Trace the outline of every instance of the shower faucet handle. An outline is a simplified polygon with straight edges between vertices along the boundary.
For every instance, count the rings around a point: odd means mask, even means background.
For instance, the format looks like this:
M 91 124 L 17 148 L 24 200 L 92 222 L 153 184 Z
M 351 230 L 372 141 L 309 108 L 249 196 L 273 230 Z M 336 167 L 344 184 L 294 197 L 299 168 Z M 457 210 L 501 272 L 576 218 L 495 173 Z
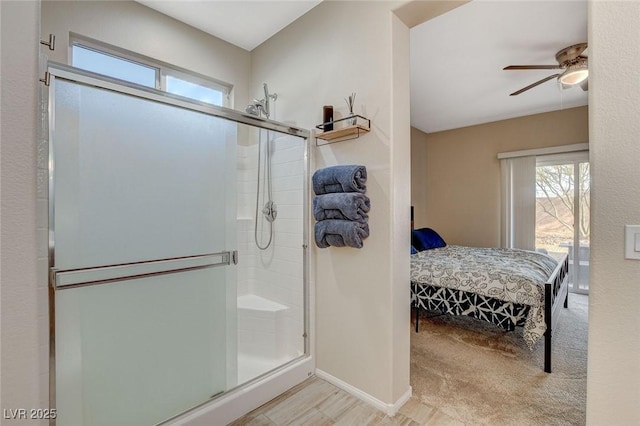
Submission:
M 261 211 L 265 218 L 268 222 L 274 222 L 277 216 L 277 208 L 276 204 L 272 201 L 267 201 Z

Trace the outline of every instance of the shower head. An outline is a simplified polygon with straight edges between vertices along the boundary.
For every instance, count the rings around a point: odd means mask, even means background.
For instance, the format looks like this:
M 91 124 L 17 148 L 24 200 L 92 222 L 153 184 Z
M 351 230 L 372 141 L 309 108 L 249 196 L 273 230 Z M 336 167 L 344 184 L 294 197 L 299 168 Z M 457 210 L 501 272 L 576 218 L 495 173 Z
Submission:
M 277 94 L 269 94 L 268 87 L 264 82 L 263 87 L 265 95 L 265 98 L 260 100 L 254 99 L 252 104 L 250 104 L 245 108 L 245 112 L 259 117 L 263 115 L 267 118 L 271 117 L 270 116 L 270 102 L 277 100 Z
M 262 105 L 259 103 L 252 103 L 254 104 L 249 104 L 245 109 L 246 113 L 260 117 L 262 108 Z
M 256 106 L 252 104 L 250 104 L 245 108 L 245 112 L 252 115 L 259 115 L 259 112 Z

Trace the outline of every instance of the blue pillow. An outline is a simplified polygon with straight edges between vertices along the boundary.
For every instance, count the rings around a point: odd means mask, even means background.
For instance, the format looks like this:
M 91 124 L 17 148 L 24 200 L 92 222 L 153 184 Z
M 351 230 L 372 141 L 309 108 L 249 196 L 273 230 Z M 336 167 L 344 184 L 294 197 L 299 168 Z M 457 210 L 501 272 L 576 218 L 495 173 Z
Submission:
M 419 252 L 418 251 L 412 244 L 411 246 L 411 254 L 415 254 Z
M 429 228 L 420 228 L 422 229 L 412 230 L 412 245 L 419 251 L 420 251 L 447 246 L 445 242 L 439 234 L 435 231 Z

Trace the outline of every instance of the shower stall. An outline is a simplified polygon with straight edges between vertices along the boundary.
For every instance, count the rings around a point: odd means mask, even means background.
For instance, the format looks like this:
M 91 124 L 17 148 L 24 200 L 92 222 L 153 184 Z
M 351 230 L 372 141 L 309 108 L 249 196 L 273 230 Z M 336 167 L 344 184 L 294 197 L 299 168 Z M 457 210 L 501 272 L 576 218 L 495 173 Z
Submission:
M 270 120 L 276 96 L 265 91 L 265 100 L 252 103 L 254 111 L 240 112 L 193 101 L 52 63 L 48 95 L 50 324 L 51 328 L 50 399 L 58 417 L 52 422 L 60 426 L 81 424 L 102 425 L 188 424 L 203 419 L 230 420 L 306 377 L 312 370 L 309 346 L 307 247 L 308 199 L 308 131 Z M 235 403 L 221 415 L 216 410 Z

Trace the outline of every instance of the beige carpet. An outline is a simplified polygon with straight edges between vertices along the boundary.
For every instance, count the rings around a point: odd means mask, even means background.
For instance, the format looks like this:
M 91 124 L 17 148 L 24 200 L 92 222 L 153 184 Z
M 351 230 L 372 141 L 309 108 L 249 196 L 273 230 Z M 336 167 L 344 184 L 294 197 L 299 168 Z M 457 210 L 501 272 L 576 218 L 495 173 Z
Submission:
M 521 337 L 521 327 L 509 333 L 488 323 L 465 317 L 441 316 L 430 318 L 421 317 L 419 334 L 411 330 L 411 383 L 414 397 L 431 406 L 468 425 L 585 425 L 586 403 L 587 319 L 588 297 L 570 293 L 568 309 L 563 310 L 555 333 L 552 360 L 553 374 L 543 373 L 544 342 L 539 342 L 534 351 L 529 351 Z

